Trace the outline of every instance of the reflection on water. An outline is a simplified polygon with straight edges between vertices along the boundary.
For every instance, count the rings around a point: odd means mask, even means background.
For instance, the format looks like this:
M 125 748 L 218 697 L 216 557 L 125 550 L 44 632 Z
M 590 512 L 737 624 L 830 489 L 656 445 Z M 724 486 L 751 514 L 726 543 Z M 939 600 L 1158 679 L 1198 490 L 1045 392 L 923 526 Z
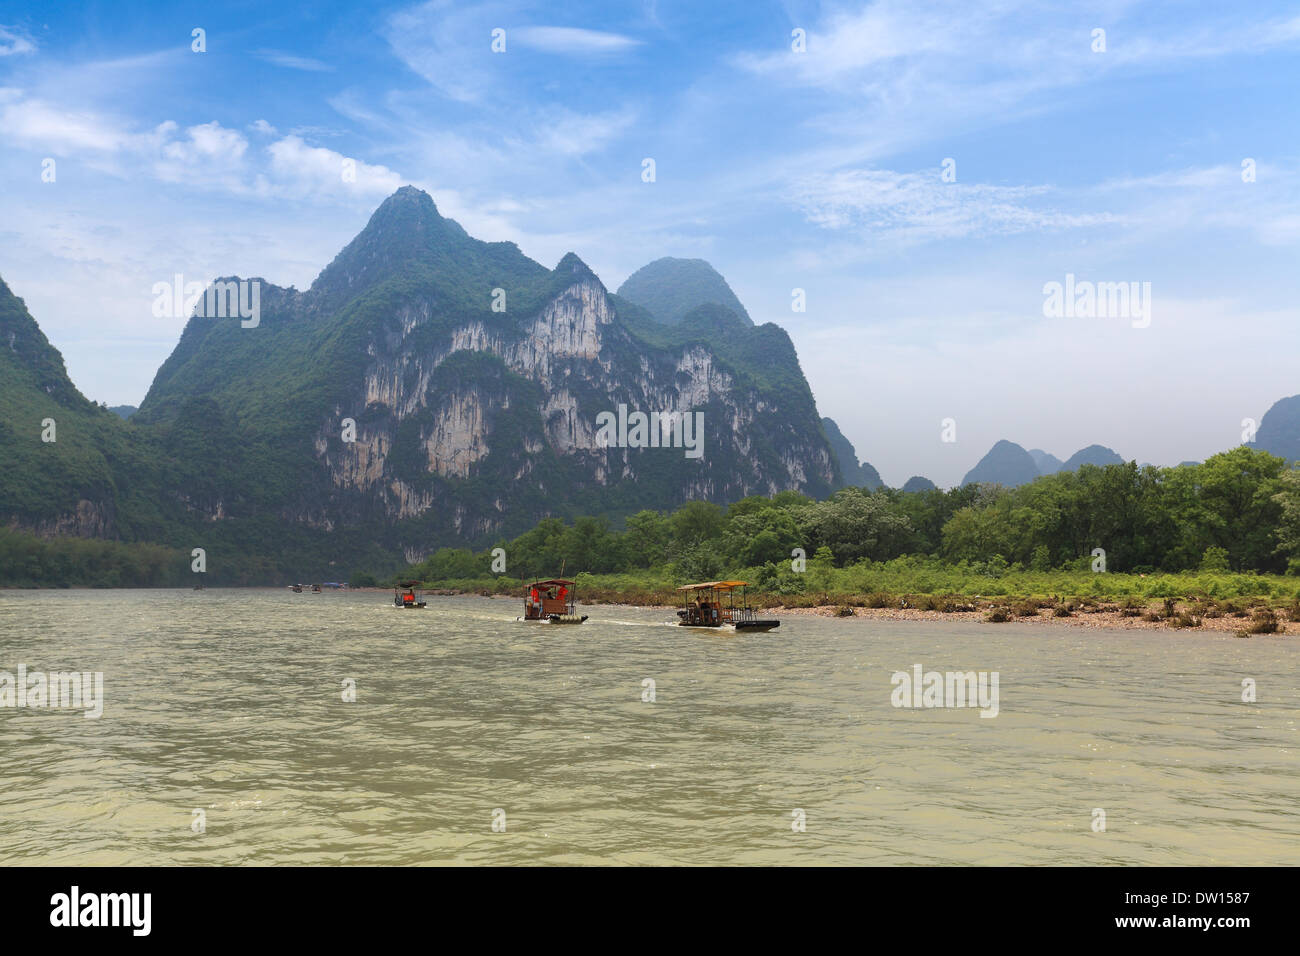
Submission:
M 6 779 L 0 798 L 0 861 L 45 864 L 799 863 L 1162 864 L 1294 864 L 1299 835 L 1297 729 L 1300 664 L 1293 638 L 954 623 L 892 623 L 790 616 L 770 635 L 726 636 L 666 626 L 672 612 L 595 606 L 580 628 L 518 623 L 515 601 L 432 597 L 427 611 L 396 610 L 385 593 L 178 591 L 0 592 L 0 670 L 103 671 L 106 703 L 98 721 L 71 710 L 0 708 Z M 986 670 L 1000 673 L 1000 714 L 982 720 L 977 709 L 895 709 L 890 676 L 918 664 L 929 670 Z M 1257 681 L 1258 703 L 1242 702 L 1242 679 Z M 192 810 L 206 812 L 206 833 L 191 832 Z M 1106 811 L 1106 832 L 1092 831 L 1095 808 Z M 806 813 L 806 831 L 791 829 L 796 808 Z M 342 700 L 347 679 L 356 680 L 356 702 Z M 492 831 L 496 809 L 505 811 L 505 832 Z

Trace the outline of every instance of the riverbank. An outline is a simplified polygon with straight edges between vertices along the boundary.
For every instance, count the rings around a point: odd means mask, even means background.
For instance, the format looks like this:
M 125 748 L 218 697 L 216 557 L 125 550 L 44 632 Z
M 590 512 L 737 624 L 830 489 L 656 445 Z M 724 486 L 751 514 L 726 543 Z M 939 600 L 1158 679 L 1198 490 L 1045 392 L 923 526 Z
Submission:
M 877 593 L 868 595 L 837 595 L 833 601 L 805 595 L 789 603 L 774 595 L 750 595 L 750 606 L 778 616 L 801 615 L 835 618 L 922 622 L 940 620 L 996 624 L 1055 625 L 1071 627 L 1135 630 L 1199 630 L 1227 632 L 1239 637 L 1272 636 L 1300 633 L 1300 601 L 1277 605 L 1263 600 L 1162 600 L 1110 602 L 1086 598 L 987 598 L 952 595 L 918 595 L 888 596 Z M 579 596 L 579 606 L 617 606 L 676 611 L 672 591 L 633 589 L 621 591 L 593 586 Z M 476 588 L 426 588 L 425 595 L 472 595 L 516 601 L 520 592 Z

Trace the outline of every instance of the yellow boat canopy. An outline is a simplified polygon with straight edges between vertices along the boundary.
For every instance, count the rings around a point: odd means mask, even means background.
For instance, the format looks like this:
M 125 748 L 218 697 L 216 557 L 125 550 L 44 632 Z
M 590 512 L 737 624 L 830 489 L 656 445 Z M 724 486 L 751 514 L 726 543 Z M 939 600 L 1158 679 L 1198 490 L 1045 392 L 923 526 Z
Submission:
M 687 585 L 678 587 L 677 590 L 687 591 L 704 590 L 712 590 L 727 591 L 732 590 L 737 587 L 743 587 L 747 586 L 747 582 L 741 581 L 717 581 L 715 582 L 710 582 Z

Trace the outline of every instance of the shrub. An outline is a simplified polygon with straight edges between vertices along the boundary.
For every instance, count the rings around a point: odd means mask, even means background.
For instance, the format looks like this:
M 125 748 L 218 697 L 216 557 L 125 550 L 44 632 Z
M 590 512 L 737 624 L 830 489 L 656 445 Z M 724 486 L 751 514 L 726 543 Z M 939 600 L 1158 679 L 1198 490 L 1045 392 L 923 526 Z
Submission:
M 1254 611 L 1248 631 L 1253 634 L 1266 634 L 1277 633 L 1279 629 L 1279 622 L 1276 614 L 1271 608 L 1261 608 Z

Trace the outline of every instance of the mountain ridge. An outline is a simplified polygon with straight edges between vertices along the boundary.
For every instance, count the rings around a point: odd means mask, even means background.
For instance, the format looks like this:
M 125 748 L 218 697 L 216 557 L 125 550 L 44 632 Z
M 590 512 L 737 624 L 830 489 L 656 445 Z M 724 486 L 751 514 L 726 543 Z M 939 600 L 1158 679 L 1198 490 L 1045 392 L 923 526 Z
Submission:
M 789 335 L 773 324 L 759 325 L 719 303 L 697 304 L 669 325 L 609 291 L 576 253 L 567 253 L 551 270 L 527 258 L 514 243 L 483 243 L 440 215 L 428 194 L 406 186 L 382 203 L 364 227 L 303 292 L 263 283 L 257 327 L 193 314 L 129 426 L 154 432 L 185 474 L 184 508 L 190 515 L 223 527 L 274 519 L 317 531 L 366 533 L 413 558 L 446 543 L 481 543 L 532 526 L 539 518 L 593 513 L 614 520 L 641 508 L 669 508 L 695 497 L 724 502 L 750 494 L 794 490 L 821 496 L 837 485 L 838 470 Z M 704 414 L 703 465 L 679 449 L 596 446 L 595 417 L 620 409 Z

